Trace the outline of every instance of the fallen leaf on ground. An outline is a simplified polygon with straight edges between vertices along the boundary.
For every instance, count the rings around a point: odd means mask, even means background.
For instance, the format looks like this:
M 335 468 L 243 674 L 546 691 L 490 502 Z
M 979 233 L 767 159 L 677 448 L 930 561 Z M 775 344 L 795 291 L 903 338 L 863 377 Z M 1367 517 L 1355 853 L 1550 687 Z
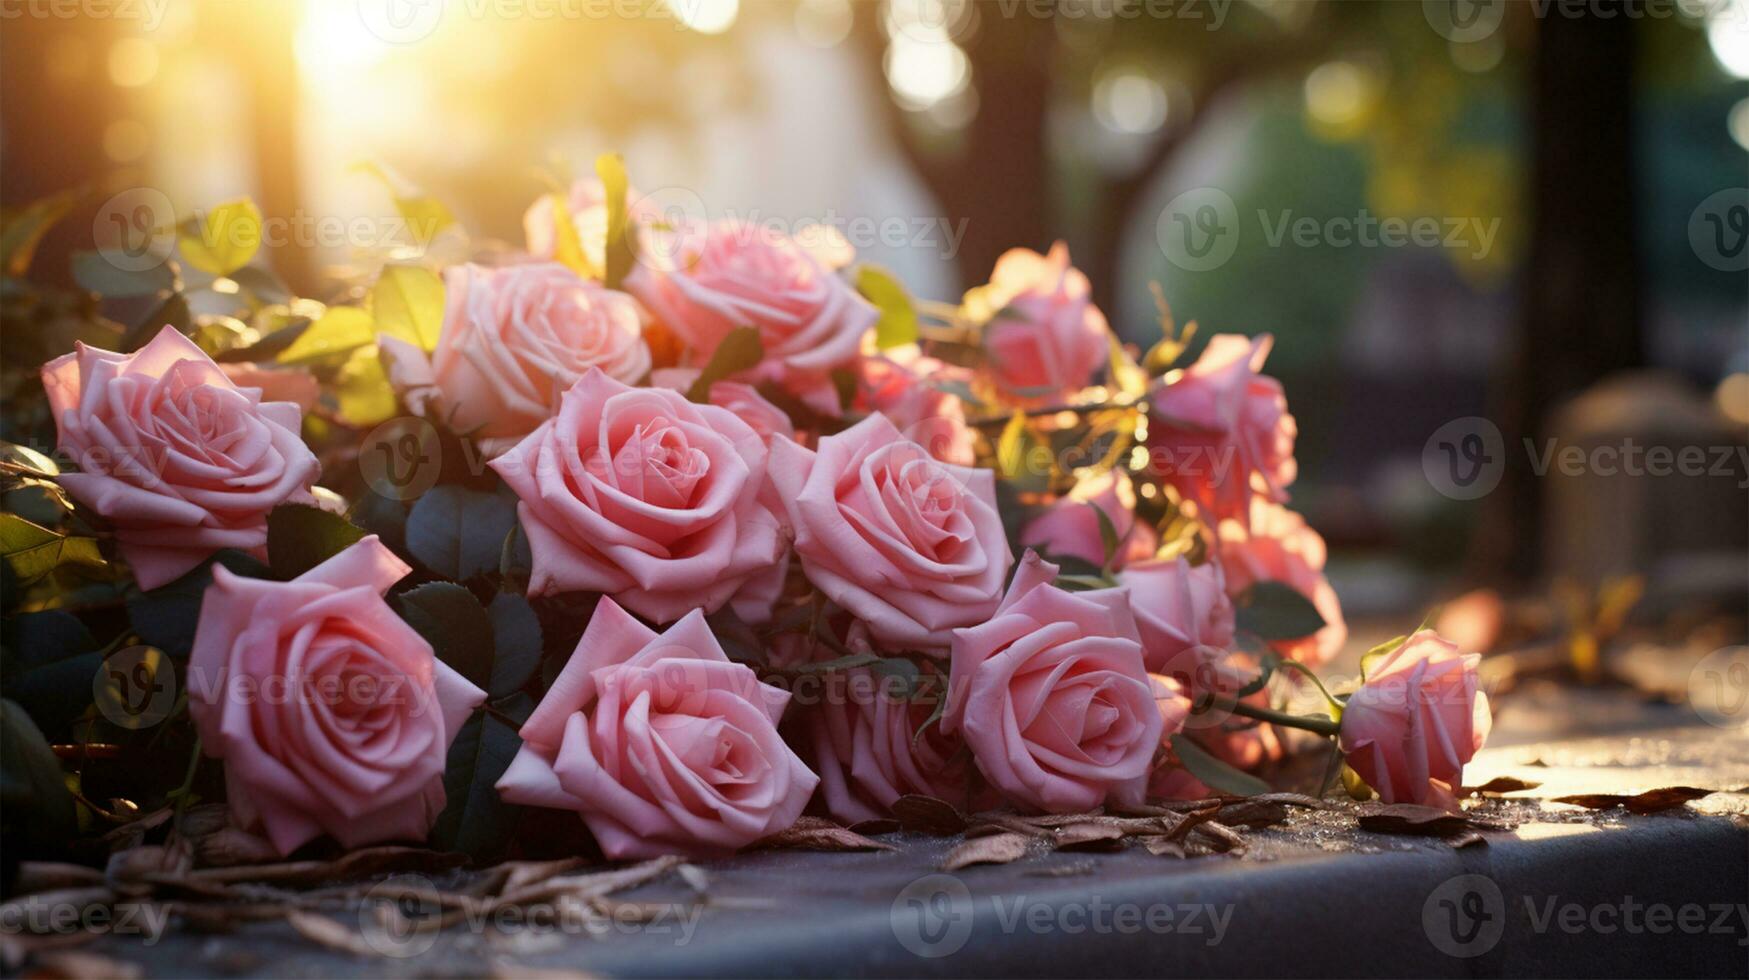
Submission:
M 1192 832 L 1192 836 L 1215 851 L 1231 853 L 1242 853 L 1249 847 L 1245 838 L 1230 827 L 1213 820 L 1208 820 L 1197 825 Z
M 1222 808 L 1218 813 L 1218 818 L 1222 823 L 1232 826 L 1242 826 L 1252 829 L 1258 829 L 1282 823 L 1287 819 L 1287 808 L 1283 803 L 1270 801 L 1254 800 L 1246 800 Z
M 1539 782 L 1508 776 L 1498 776 L 1479 786 L 1461 788 L 1458 794 L 1460 796 L 1499 794 L 1531 790 L 1543 785 Z
M 1111 823 L 1085 821 L 1066 825 L 1055 829 L 1055 849 L 1061 851 L 1110 851 L 1121 850 L 1126 833 L 1122 827 Z
M 1580 794 L 1554 798 L 1553 802 L 1565 803 L 1592 809 L 1608 809 L 1619 805 L 1636 814 L 1645 815 L 1682 807 L 1691 801 L 1710 795 L 1715 791 L 1685 786 L 1676 786 L 1656 789 L 1633 795 L 1605 794 Z
M 1152 855 L 1167 857 L 1186 858 L 1188 854 L 1182 844 L 1166 837 L 1152 837 L 1144 840 L 1144 846 Z
M 788 829 L 761 839 L 750 845 L 749 849 L 787 849 L 843 852 L 893 850 L 891 845 L 873 840 L 823 818 L 802 816 Z
M 83 950 L 62 949 L 40 952 L 36 956 L 32 977 L 55 978 L 62 980 L 135 980 L 145 974 L 139 965 Z
M 1020 833 L 1006 832 L 987 836 L 971 838 L 956 846 L 948 853 L 941 866 L 942 871 L 953 871 L 976 864 L 1006 864 L 1025 856 L 1028 849 L 1028 838 Z
M 898 820 L 890 818 L 874 818 L 857 822 L 850 825 L 849 829 L 856 833 L 866 836 L 875 836 L 897 832 L 903 828 Z
M 1473 814 L 1448 811 L 1440 808 L 1413 804 L 1372 804 L 1363 804 L 1357 811 L 1357 821 L 1361 829 L 1383 833 L 1446 837 L 1451 837 L 1479 830 L 1510 830 L 1511 824 Z

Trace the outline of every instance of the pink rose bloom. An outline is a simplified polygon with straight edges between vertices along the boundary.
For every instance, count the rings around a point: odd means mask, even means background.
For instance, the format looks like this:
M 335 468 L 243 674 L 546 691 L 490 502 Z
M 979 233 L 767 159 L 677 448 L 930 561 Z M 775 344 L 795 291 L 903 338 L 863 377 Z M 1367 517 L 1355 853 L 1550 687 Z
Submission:
M 1183 557 L 1167 560 L 1151 560 L 1132 564 L 1117 575 L 1118 584 L 1128 587 L 1149 671 L 1173 677 L 1195 697 L 1220 687 L 1218 665 L 1234 642 L 1235 617 L 1220 568 L 1212 563 L 1194 567 Z
M 247 362 L 221 364 L 220 368 L 238 388 L 260 388 L 262 401 L 289 402 L 297 405 L 301 413 L 309 413 L 319 399 L 321 392 L 317 379 L 309 370 L 299 367 L 276 367 Z
M 1467 654 L 1430 630 L 1421 630 L 1373 665 L 1361 687 L 1350 697 L 1342 715 L 1339 743 L 1349 766 L 1388 803 L 1415 803 L 1457 809 L 1453 789 L 1462 784 L 1462 768 L 1484 744 L 1492 723 L 1489 702 L 1478 681 L 1479 654 Z
M 1298 476 L 1293 453 L 1297 428 L 1278 380 L 1260 373 L 1273 343 L 1270 334 L 1251 339 L 1238 335 L 1213 335 L 1201 357 L 1176 380 L 1153 394 L 1148 443 L 1152 462 L 1164 480 L 1217 519 L 1245 519 L 1254 488 L 1276 503 L 1288 500 L 1285 488 Z
M 804 245 L 757 225 L 725 221 L 679 229 L 668 248 L 645 254 L 626 280 L 626 287 L 687 344 L 696 363 L 706 363 L 724 337 L 737 327 L 752 326 L 759 329 L 765 360 L 736 380 L 777 382 L 823 414 L 836 417 L 841 411 L 830 371 L 855 362 L 864 335 L 878 319 L 878 312 Z
M 771 479 L 788 513 L 796 550 L 808 579 L 834 602 L 865 623 L 875 643 L 889 649 L 945 649 L 955 628 L 983 622 L 997 608 L 1012 557 L 996 506 L 993 472 L 938 463 L 920 445 L 905 439 L 884 415 L 874 414 L 843 432 L 822 438 L 816 452 L 781 439 L 772 445 Z
M 794 823 L 819 781 L 778 735 L 777 726 L 790 694 L 760 681 L 750 668 L 730 661 L 696 609 L 658 635 L 604 597 L 571 658 L 519 732 L 525 743 L 496 785 L 507 802 L 577 811 L 609 859 L 648 858 L 677 851 L 700 856 L 723 855 Z
M 1258 581 L 1271 580 L 1287 584 L 1310 600 L 1326 624 L 1311 636 L 1270 643 L 1280 654 L 1315 668 L 1327 662 L 1339 652 L 1347 640 L 1347 630 L 1337 595 L 1323 573 L 1327 551 L 1324 540 L 1296 513 L 1257 496 L 1252 502 L 1248 526 L 1236 520 L 1222 520 L 1217 529 L 1217 555 L 1230 596 L 1238 597 Z
M 947 382 L 971 383 L 972 372 L 924 355 L 914 343 L 860 359 L 856 406 L 860 411 L 882 413 L 910 439 L 924 446 L 937 460 L 967 467 L 975 464 L 975 435 L 967 425 L 961 398 L 938 387 Z
M 798 438 L 794 424 L 786 412 L 769 401 L 752 385 L 731 381 L 717 381 L 710 386 L 708 397 L 710 403 L 733 412 L 756 431 L 768 445 L 776 434 L 792 439 Z M 685 394 L 697 380 L 700 370 L 693 368 L 662 368 L 651 373 L 650 382 L 651 386 L 668 388 Z
M 569 591 L 600 591 L 655 622 L 673 622 L 692 610 L 715 611 L 752 582 L 756 599 L 736 610 L 751 621 L 761 621 L 777 591 L 767 581 L 780 563 L 784 545 L 766 481 L 767 448 L 757 432 L 726 409 L 691 403 L 674 390 L 630 387 L 594 368 L 562 396 L 557 414 L 489 464 L 519 497 L 518 513 L 533 554 L 530 596 Z
M 1109 518 L 1119 537 L 1119 546 L 1113 560 L 1113 569 L 1120 569 L 1132 562 L 1152 559 L 1159 546 L 1158 534 L 1153 527 L 1136 519 L 1134 488 L 1127 473 L 1112 469 L 1081 481 L 1067 495 L 1056 500 L 1044 512 L 1027 523 L 1020 538 L 1023 546 L 1034 547 L 1051 556 L 1079 558 L 1097 567 L 1104 567 L 1106 560 L 1104 538 L 1095 506 Z
M 374 536 L 368 536 L 288 583 L 241 577 L 218 565 L 202 601 L 189 667 L 189 710 L 208 756 L 223 760 L 230 813 L 245 830 L 263 832 L 282 856 L 325 832 L 349 848 L 386 840 L 423 840 L 445 804 L 443 777 L 449 745 L 484 693 L 435 657 L 431 646 L 386 605 L 381 594 L 411 570 Z
M 378 338 L 388 362 L 391 381 L 414 411 L 448 420 L 458 432 L 470 433 L 490 456 L 505 450 L 553 415 L 560 395 L 590 370 L 599 370 L 615 380 L 634 385 L 650 372 L 651 355 L 642 335 L 642 311 L 629 295 L 604 288 L 555 263 L 490 267 L 468 264 L 446 269 L 445 321 L 430 360 L 412 344 L 386 336 Z
M 1118 589 L 1071 593 L 1051 585 L 1058 568 L 1028 552 L 997 612 L 983 625 L 954 631 L 948 701 L 941 725 L 944 735 L 961 731 L 982 774 L 1010 800 L 1048 812 L 1084 811 L 1109 800 L 1130 805 L 1141 802 L 1164 723 L 1142 661 L 1142 653 L 1127 594 Z
M 57 478 L 69 493 L 111 523 L 120 553 L 132 567 L 140 588 L 148 590 L 173 581 L 219 550 L 229 548 L 265 554 L 267 513 L 286 500 L 307 502 L 320 465 L 300 437 L 302 414 L 295 403 L 263 400 L 260 388 L 238 386 L 193 342 L 167 326 L 136 354 L 121 354 L 83 345 L 43 366 L 42 380 L 58 430 L 58 449 L 81 468 Z
M 1085 386 L 1094 372 L 1109 361 L 1111 337 L 1104 315 L 1091 302 L 1088 278 L 1070 265 L 1067 246 L 1059 240 L 1045 257 L 1025 248 L 1013 248 L 999 257 L 989 284 L 979 290 L 979 300 L 994 314 L 984 327 L 983 340 L 996 384 L 1007 394 L 1027 401 L 1069 394 Z
M 1181 765 L 1172 750 L 1171 736 L 1182 731 L 1191 715 L 1192 701 L 1186 694 L 1184 686 L 1175 678 L 1151 672 L 1148 676 L 1162 721 L 1162 730 L 1158 763 L 1149 777 L 1147 796 L 1153 799 L 1203 799 L 1217 795 Z

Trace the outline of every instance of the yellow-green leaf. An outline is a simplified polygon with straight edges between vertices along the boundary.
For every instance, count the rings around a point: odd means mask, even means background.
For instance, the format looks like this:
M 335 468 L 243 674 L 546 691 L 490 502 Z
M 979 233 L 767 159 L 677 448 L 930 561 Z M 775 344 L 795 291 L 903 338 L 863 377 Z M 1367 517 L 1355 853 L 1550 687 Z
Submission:
M 550 197 L 554 226 L 554 259 L 581 276 L 591 279 L 597 275 L 597 271 L 583 248 L 580 235 L 569 209 L 566 196 L 560 193 L 553 193 Z
M 997 452 L 998 473 L 1021 490 L 1038 491 L 1048 488 L 1054 467 L 1050 452 L 1031 427 L 1024 412 L 1016 410 L 1005 427 L 998 441 Z
M 902 285 L 889 273 L 879 266 L 864 264 L 858 269 L 856 287 L 859 293 L 873 304 L 881 313 L 875 329 L 876 349 L 884 350 L 917 342 L 919 334 L 919 324 L 917 314 L 910 297 Z
M 630 270 L 634 256 L 631 251 L 631 239 L 627 232 L 627 196 L 629 184 L 622 158 L 617 153 L 599 155 L 594 163 L 597 175 L 602 182 L 607 210 L 603 279 L 608 288 L 617 289 Z
M 435 349 L 443 321 L 445 294 L 443 282 L 427 268 L 409 265 L 388 265 L 383 269 L 371 294 L 371 311 L 374 316 L 377 330 L 413 344 L 426 352 Z
M 63 563 L 73 563 L 100 567 L 105 563 L 94 538 L 68 537 L 11 513 L 0 513 L 0 550 L 20 584 L 27 584 L 47 574 Z
M 338 398 L 340 415 L 349 423 L 358 427 L 372 426 L 393 417 L 397 410 L 396 396 L 390 386 L 376 345 L 356 349 L 342 368 L 336 380 L 335 389 Z
M 412 196 L 397 196 L 393 200 L 398 212 L 407 223 L 409 232 L 420 246 L 428 245 L 442 231 L 456 224 L 455 216 L 443 202 L 432 196 L 423 194 Z
M 354 350 L 375 341 L 376 325 L 370 313 L 359 307 L 337 306 L 329 308 L 314 322 L 309 325 L 277 358 L 281 363 L 306 362 L 330 355 Z
M 228 276 L 248 263 L 258 251 L 262 236 L 262 214 L 251 199 L 241 198 L 215 206 L 203 214 L 185 222 L 179 227 L 179 244 L 183 258 L 189 265 L 215 276 Z
M 38 244 L 49 229 L 62 218 L 79 200 L 83 192 L 78 190 L 70 190 L 34 201 L 24 207 L 0 212 L 0 265 L 8 276 L 20 277 L 26 273 Z

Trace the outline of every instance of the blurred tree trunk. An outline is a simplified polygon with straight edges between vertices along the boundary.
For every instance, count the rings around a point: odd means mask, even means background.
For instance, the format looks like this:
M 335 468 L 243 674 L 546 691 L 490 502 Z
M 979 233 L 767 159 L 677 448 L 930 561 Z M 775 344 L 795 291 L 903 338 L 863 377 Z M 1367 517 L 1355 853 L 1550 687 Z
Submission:
M 1538 20 L 1530 99 L 1532 153 L 1527 199 L 1532 225 L 1530 249 L 1523 275 L 1518 341 L 1509 357 L 1497 406 L 1507 460 L 1501 483 L 1488 500 L 1473 557 L 1477 574 L 1522 583 L 1539 574 L 1543 486 L 1528 464 L 1524 440 L 1542 441 L 1551 409 L 1608 374 L 1644 364 L 1633 142 L 1633 86 L 1636 21 L 1617 9 L 1614 16 L 1548 16 Z M 1604 0 L 1605 6 L 1626 7 L 1626 2 Z

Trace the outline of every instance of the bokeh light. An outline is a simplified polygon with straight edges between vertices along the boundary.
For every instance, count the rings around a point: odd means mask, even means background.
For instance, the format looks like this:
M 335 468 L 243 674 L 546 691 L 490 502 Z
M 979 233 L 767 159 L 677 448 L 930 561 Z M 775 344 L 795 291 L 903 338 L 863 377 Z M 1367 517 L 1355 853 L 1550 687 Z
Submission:
M 1168 98 L 1164 87 L 1150 76 L 1134 69 L 1120 69 L 1104 74 L 1096 84 L 1093 94 L 1093 112 L 1100 122 L 1114 131 L 1133 134 L 1149 133 L 1158 129 L 1166 122 L 1168 114 Z

